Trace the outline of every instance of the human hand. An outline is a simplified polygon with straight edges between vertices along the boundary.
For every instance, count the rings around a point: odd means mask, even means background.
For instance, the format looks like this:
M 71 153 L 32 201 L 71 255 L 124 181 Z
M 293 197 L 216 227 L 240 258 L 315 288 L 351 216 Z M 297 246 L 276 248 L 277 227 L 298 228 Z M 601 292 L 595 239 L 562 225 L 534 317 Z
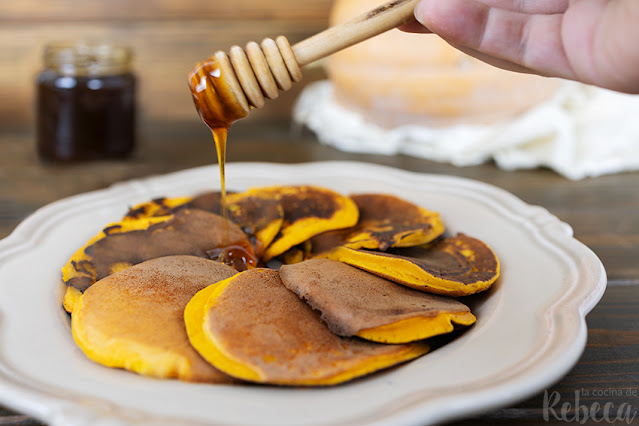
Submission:
M 417 21 L 400 27 L 403 31 L 416 32 L 431 32 L 437 34 L 453 46 L 466 53 L 492 65 L 509 70 L 574 80 L 618 91 L 639 94 L 639 0 L 422 0 L 414 10 Z

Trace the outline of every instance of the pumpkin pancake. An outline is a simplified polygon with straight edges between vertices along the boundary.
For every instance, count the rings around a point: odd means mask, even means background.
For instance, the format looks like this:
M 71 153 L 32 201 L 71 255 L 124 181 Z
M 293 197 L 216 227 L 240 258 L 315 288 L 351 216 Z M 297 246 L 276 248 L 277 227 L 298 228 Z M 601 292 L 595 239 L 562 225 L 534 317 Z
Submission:
M 229 218 L 241 228 L 250 238 L 253 243 L 256 255 L 259 259 L 263 256 L 266 249 L 273 241 L 281 229 L 284 219 L 284 211 L 279 201 L 271 198 L 251 195 L 245 193 L 229 194 L 227 198 L 228 206 Z M 194 204 L 197 209 L 198 204 Z
M 194 198 L 190 197 L 179 197 L 173 198 L 161 197 L 137 205 L 129 209 L 129 210 L 122 220 L 136 220 L 144 218 L 152 217 L 169 216 L 173 214 L 175 208 L 185 205 Z
M 185 311 L 185 322 L 191 343 L 209 362 L 229 375 L 254 382 L 284 385 L 334 385 L 414 358 L 427 352 L 428 346 L 423 343 L 396 345 L 387 345 L 337 336 L 328 329 L 315 311 L 284 286 L 277 271 L 260 268 L 249 270 L 202 290 L 189 303 Z
M 265 249 L 274 239 L 281 227 L 284 217 L 284 213 L 279 201 L 273 198 L 243 193 L 229 193 L 227 196 L 228 218 L 242 229 L 249 237 L 254 247 L 254 251 L 257 257 L 261 257 Z M 221 192 L 208 191 L 193 197 L 169 198 L 161 198 L 137 205 L 129 210 L 124 219 L 139 219 L 143 217 L 169 215 L 182 208 L 203 210 L 222 215 Z
M 256 266 L 256 260 L 248 236 L 234 224 L 217 215 L 201 210 L 182 209 L 170 216 L 124 221 L 110 225 L 75 253 L 62 270 L 64 282 L 69 286 L 64 303 L 65 309 L 71 313 L 78 296 L 95 282 L 113 273 L 144 261 L 163 256 L 184 254 L 221 261 L 242 270 Z
M 213 283 L 233 276 L 237 271 L 222 263 L 191 256 L 168 256 L 147 261 L 109 276 L 95 283 L 81 295 L 72 315 L 72 333 L 77 344 L 90 359 L 106 366 L 126 369 L 144 375 L 161 378 L 176 378 L 187 381 L 218 383 L 231 383 L 235 380 L 217 370 L 203 359 L 190 345 L 184 325 L 183 314 L 186 304 L 198 291 Z
M 299 186 L 278 186 L 253 188 L 248 191 L 248 194 L 265 197 L 271 197 L 279 201 L 284 211 L 284 219 L 281 229 L 273 241 L 267 248 L 263 256 L 263 260 L 267 261 L 285 252 L 295 246 L 322 232 L 354 226 L 358 219 L 358 209 L 354 202 L 349 198 L 328 189 L 315 186 L 303 185 Z
M 393 281 L 422 291 L 453 296 L 463 296 L 486 290 L 496 281 L 500 274 L 500 263 L 493 251 L 482 241 L 459 233 L 456 237 L 445 238 L 428 245 L 397 249 L 387 252 L 364 250 L 356 250 L 344 247 L 339 247 L 327 252 L 323 256 L 346 263 Z
M 309 239 L 298 245 L 292 247 L 278 257 L 278 259 L 284 264 L 293 264 L 301 262 L 310 258 L 312 252 L 311 243 L 312 239 Z
M 366 339 L 384 343 L 405 343 L 423 339 L 453 331 L 454 324 L 466 326 L 475 323 L 475 318 L 466 305 L 452 298 L 429 294 L 414 290 L 359 269 L 331 259 L 313 259 L 292 265 L 285 265 L 280 268 L 280 275 L 284 285 L 313 308 L 321 312 L 321 316 L 332 332 L 341 336 L 358 336 Z
M 409 247 L 428 243 L 441 236 L 444 231 L 444 226 L 438 214 L 395 196 L 386 194 L 358 194 L 349 196 L 357 205 L 359 212 L 359 220 L 355 226 L 347 229 L 327 232 L 316 236 L 311 239 L 311 249 L 314 254 L 321 253 L 337 246 L 344 246 L 355 249 L 360 248 L 386 250 L 391 247 Z

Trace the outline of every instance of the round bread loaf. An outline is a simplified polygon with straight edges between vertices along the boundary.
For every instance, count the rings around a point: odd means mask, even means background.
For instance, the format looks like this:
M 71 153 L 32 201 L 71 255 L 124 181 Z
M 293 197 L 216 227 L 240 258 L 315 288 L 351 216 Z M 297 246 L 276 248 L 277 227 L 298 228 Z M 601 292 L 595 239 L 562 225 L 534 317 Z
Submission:
M 335 100 L 341 105 L 360 114 L 367 120 L 383 127 L 393 127 L 406 124 L 417 124 L 432 126 L 445 126 L 453 124 L 489 124 L 514 116 L 548 98 L 554 93 L 559 84 L 558 80 L 533 75 L 510 72 L 493 67 L 460 52 L 435 35 L 415 34 L 392 30 L 332 55 L 327 61 L 327 70 L 335 91 Z M 382 0 L 336 0 L 331 13 L 331 25 L 338 24 L 361 14 L 381 4 Z

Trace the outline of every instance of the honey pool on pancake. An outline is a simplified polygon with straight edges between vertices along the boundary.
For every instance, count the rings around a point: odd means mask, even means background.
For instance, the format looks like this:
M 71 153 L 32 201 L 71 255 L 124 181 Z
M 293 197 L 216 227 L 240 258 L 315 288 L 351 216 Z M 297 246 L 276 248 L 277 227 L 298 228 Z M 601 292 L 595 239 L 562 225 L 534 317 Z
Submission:
M 232 267 L 241 272 L 245 270 L 257 267 L 257 259 L 251 252 L 252 249 L 244 244 L 240 243 L 227 246 L 226 247 L 216 248 L 207 252 L 210 259 L 223 263 Z

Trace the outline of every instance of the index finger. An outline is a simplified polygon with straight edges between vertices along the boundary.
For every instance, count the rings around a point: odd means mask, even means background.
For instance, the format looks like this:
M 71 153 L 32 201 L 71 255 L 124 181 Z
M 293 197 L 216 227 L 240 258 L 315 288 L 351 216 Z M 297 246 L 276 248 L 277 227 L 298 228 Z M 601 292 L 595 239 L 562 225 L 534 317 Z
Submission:
M 562 38 L 563 14 L 538 14 L 534 15 L 491 7 L 485 3 L 504 0 L 445 0 L 424 0 L 417 5 L 415 12 L 417 19 L 432 31 L 453 44 L 467 47 L 488 56 L 507 61 L 544 74 L 574 79 L 575 75 L 564 49 Z

